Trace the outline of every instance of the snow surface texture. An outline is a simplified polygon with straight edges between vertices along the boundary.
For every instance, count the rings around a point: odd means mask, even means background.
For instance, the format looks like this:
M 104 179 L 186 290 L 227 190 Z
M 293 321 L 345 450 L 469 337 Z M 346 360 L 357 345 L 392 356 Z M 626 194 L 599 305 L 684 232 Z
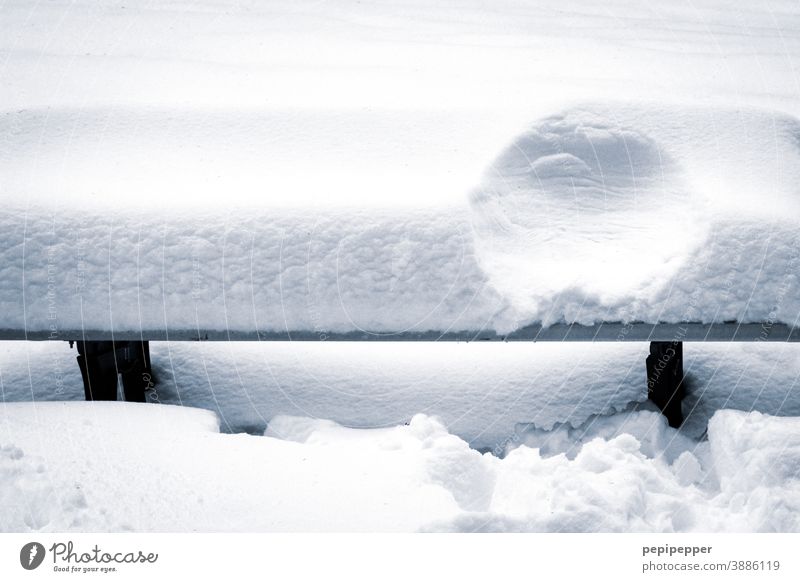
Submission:
M 477 235 L 476 252 L 492 286 L 521 314 L 541 322 L 651 321 L 781 321 L 794 325 L 800 318 L 800 124 L 790 116 L 752 111 L 696 110 L 658 107 L 640 108 L 616 104 L 581 107 L 541 120 L 515 140 L 490 168 L 485 181 L 472 196 Z
M 400 425 L 419 412 L 439 418 L 451 432 L 475 448 L 500 454 L 518 431 L 532 426 L 539 430 L 579 427 L 596 415 L 607 415 L 641 405 L 646 398 L 645 360 L 647 343 L 428 344 L 398 343 L 242 343 L 152 342 L 151 352 L 157 387 L 148 397 L 151 401 L 205 408 L 218 414 L 222 431 L 261 434 L 272 417 L 283 415 L 325 418 L 349 427 L 370 428 Z M 688 380 L 683 434 L 700 439 L 712 414 L 719 409 L 754 410 L 773 415 L 800 415 L 800 346 L 796 344 L 765 344 L 693 343 L 685 346 L 685 369 Z M 74 352 L 63 342 L 0 342 L 0 386 L 4 402 L 83 400 L 83 388 Z
M 0 287 L 3 327 L 35 329 L 96 329 L 135 330 L 139 329 L 298 330 L 319 332 L 361 330 L 392 333 L 409 329 L 484 329 L 491 317 L 503 318 L 504 301 L 490 288 L 476 262 L 468 223 L 450 215 L 420 211 L 401 217 L 362 212 L 316 215 L 298 211 L 158 216 L 142 212 L 138 216 L 100 215 L 81 216 L 68 212 L 53 215 L 4 211 L 0 220 L 5 242 L 0 259 L 4 275 Z
M 131 152 L 114 156 L 117 148 L 151 152 L 121 129 L 88 148 L 81 147 L 81 126 L 70 132 L 72 118 L 45 120 L 34 114 L 16 114 L 7 124 L 22 123 L 2 150 L 9 202 L 0 215 L 2 229 L 0 303 L 3 327 L 29 330 L 136 329 L 266 331 L 362 331 L 382 333 L 412 330 L 513 330 L 527 323 L 622 321 L 782 322 L 794 325 L 800 316 L 800 122 L 791 117 L 758 112 L 590 105 L 541 120 L 519 138 L 494 163 L 472 197 L 472 206 L 437 210 L 270 210 L 130 209 L 110 178 L 103 194 L 121 206 L 102 213 L 88 197 L 86 214 L 65 205 L 71 194 L 87 192 L 80 176 L 92 175 L 96 147 L 117 161 L 96 165 L 123 182 L 148 181 L 140 190 L 168 195 L 173 181 L 185 173 L 181 167 L 167 177 L 142 171 Z M 10 199 L 26 193 L 26 180 L 14 182 L 20 160 L 38 159 L 34 149 L 16 146 L 15 135 L 24 141 L 33 136 L 63 153 L 67 172 L 34 180 L 34 188 L 69 194 L 48 205 L 21 206 Z M 253 152 L 253 143 L 233 144 L 231 151 L 206 151 L 216 134 L 203 125 L 199 161 L 220 162 L 224 176 L 239 176 L 233 183 L 219 182 L 217 191 L 238 190 L 242 176 L 217 155 Z M 239 120 L 223 146 L 249 132 L 252 125 Z M 76 124 L 86 115 L 74 113 Z
M 9 110 L 65 105 L 88 108 L 97 104 L 186 106 L 187 102 L 211 108 L 331 109 L 335 108 L 434 111 L 472 109 L 493 116 L 500 111 L 549 107 L 576 97 L 690 98 L 707 103 L 755 104 L 797 112 L 798 81 L 796 56 L 800 51 L 800 18 L 794 0 L 767 0 L 757 3 L 710 0 L 668 4 L 636 0 L 580 1 L 539 0 L 535 2 L 462 0 L 433 4 L 424 0 L 400 0 L 390 3 L 355 0 L 244 0 L 233 3 L 220 0 L 183 0 L 99 2 L 59 0 L 36 5 L 18 0 L 3 2 L 0 41 L 4 87 L 1 103 Z
M 629 0 L 594 2 L 459 0 L 440 4 L 420 1 L 126 2 L 3 2 L 0 14 L 0 327 L 243 328 L 370 329 L 512 328 L 531 320 L 691 317 L 794 321 L 797 310 L 797 177 L 800 16 L 795 1 L 658 3 Z M 0 345 L 2 399 L 38 402 L 2 405 L 0 468 L 0 530 L 219 530 L 797 530 L 796 421 L 724 411 L 713 416 L 706 441 L 697 442 L 715 409 L 729 408 L 798 415 L 796 347 L 696 345 L 685 351 L 690 378 L 687 427 L 679 436 L 649 411 L 613 414 L 644 398 L 643 345 L 513 346 L 153 345 L 159 400 L 217 410 L 222 430 L 261 433 L 271 418 L 270 437 L 218 434 L 213 413 L 172 407 L 40 402 L 82 397 L 74 353 L 60 343 Z M 289 416 L 317 416 L 369 431 Z M 603 105 L 620 97 L 641 107 Z M 468 444 L 507 456 L 483 456 Z
M 715 0 L 672 6 L 627 0 L 593 3 L 534 2 L 460 0 L 433 7 L 429 2 L 208 2 L 4 3 L 0 11 L 0 78 L 0 327 L 38 329 L 117 328 L 312 330 L 494 329 L 504 332 L 534 321 L 625 319 L 775 320 L 793 324 L 798 315 L 798 204 L 800 87 L 793 57 L 800 53 L 800 15 L 793 0 L 734 4 Z M 641 107 L 602 104 L 619 96 Z
M 657 412 L 635 412 L 597 419 L 584 430 L 582 445 L 563 452 L 556 438 L 523 433 L 504 459 L 477 452 L 431 417 L 416 414 L 406 425 L 372 430 L 348 429 L 329 421 L 289 417 L 275 418 L 265 436 L 219 434 L 214 414 L 190 408 L 114 403 L 0 404 L 0 494 L 2 531 L 654 531 L 800 531 L 800 420 L 729 411 L 717 411 L 710 424 L 708 442 L 697 444 L 669 428 Z

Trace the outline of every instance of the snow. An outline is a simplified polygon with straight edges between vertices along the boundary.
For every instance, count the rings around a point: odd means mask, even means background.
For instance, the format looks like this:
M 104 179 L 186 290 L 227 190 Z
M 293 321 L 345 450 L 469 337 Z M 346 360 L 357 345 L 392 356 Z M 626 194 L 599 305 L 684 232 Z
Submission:
M 124 404 L 47 403 L 34 405 L 4 404 L 3 411 L 4 437 L 2 460 L 3 501 L 12 511 L 3 512 L 2 531 L 48 530 L 53 531 L 270 531 L 330 529 L 335 531 L 412 530 L 425 515 L 445 517 L 451 513 L 445 491 L 427 491 L 414 463 L 401 451 L 384 459 L 380 450 L 350 451 L 350 447 L 332 446 L 306 449 L 295 443 L 246 435 L 221 435 L 216 432 L 213 413 L 179 407 Z M 361 495 L 353 495 L 353 475 L 360 475 Z M 393 466 L 382 464 L 393 459 Z
M 222 431 L 260 434 L 275 416 L 323 418 L 357 429 L 402 425 L 418 413 L 438 417 L 450 432 L 480 450 L 500 454 L 519 431 L 532 426 L 545 431 L 573 429 L 572 440 L 579 440 L 580 428 L 597 415 L 608 415 L 646 404 L 645 358 L 649 352 L 647 342 L 579 343 L 464 343 L 238 342 L 151 342 L 151 355 L 157 386 L 149 401 L 205 408 L 218 414 Z M 755 410 L 766 414 L 800 416 L 800 347 L 796 344 L 752 343 L 688 343 L 684 349 L 687 390 L 683 434 L 701 439 L 711 416 L 719 409 Z M 64 342 L 0 342 L 0 385 L 4 402 L 83 400 L 83 390 L 75 352 Z
M 164 329 L 364 331 L 493 329 L 503 334 L 531 322 L 622 320 L 777 321 L 792 325 L 798 317 L 800 126 L 794 63 L 800 20 L 792 2 L 767 2 L 757 8 L 712 1 L 671 7 L 619 0 L 598 9 L 590 4 L 535 3 L 458 1 L 435 7 L 412 0 L 393 6 L 345 1 L 321 3 L 108 3 L 4 3 L 0 52 L 6 89 L 0 97 L 0 276 L 0 327 L 15 329 Z
M 660 106 L 642 107 L 619 104 L 588 104 L 542 119 L 518 137 L 495 162 L 471 197 L 477 237 L 476 255 L 492 286 L 509 302 L 522 320 L 550 323 L 562 321 L 592 324 L 598 321 L 780 321 L 793 325 L 800 319 L 800 239 L 800 123 L 795 117 L 753 110 L 704 110 Z
M 501 462 L 490 505 L 483 513 L 464 513 L 451 522 L 434 524 L 430 529 L 441 531 L 639 531 L 643 532 L 700 531 L 798 531 L 798 498 L 797 418 L 774 418 L 755 413 L 718 411 L 711 420 L 707 442 L 693 443 L 667 427 L 664 419 L 651 411 L 601 419 L 584 431 L 584 442 L 570 458 L 554 446 L 551 455 L 543 455 L 540 449 L 521 446 L 510 452 Z M 671 461 L 659 442 L 683 452 Z M 747 467 L 744 471 L 731 454 L 744 454 Z
M 378 429 L 348 429 L 330 421 L 282 416 L 274 419 L 266 436 L 219 434 L 214 414 L 185 407 L 140 405 L 129 403 L 3 403 L 0 450 L 0 500 L 6 509 L 0 518 L 1 531 L 731 531 L 798 531 L 800 494 L 797 471 L 800 442 L 798 419 L 722 410 L 712 418 L 707 442 L 698 443 L 679 435 L 659 414 L 645 410 L 597 420 L 585 435 L 585 442 L 570 456 L 553 444 L 547 454 L 522 442 L 502 458 L 475 451 L 432 416 L 416 415 L 404 425 Z M 674 461 L 663 453 L 663 442 L 683 451 Z
M 218 212 L 237 207 L 308 208 L 323 209 L 341 207 L 414 209 L 462 203 L 464 192 L 479 180 L 482 168 L 507 137 L 511 124 L 463 112 L 324 109 L 212 108 L 153 104 L 114 106 L 103 103 L 82 107 L 60 102 L 44 108 L 29 106 L 0 113 L 0 172 L 6 197 L 13 193 L 15 202 L 55 210 L 70 208 L 120 214 L 145 208 L 151 216 L 167 208 L 182 213 L 208 207 Z
M 777 322 L 794 325 L 800 316 L 800 139 L 800 120 L 772 112 L 594 103 L 546 117 L 516 138 L 488 169 L 484 181 L 474 188 L 469 205 L 422 209 L 250 207 L 203 208 L 201 201 L 208 191 L 267 189 L 260 178 L 227 165 L 234 158 L 269 175 L 273 163 L 299 173 L 280 156 L 263 166 L 244 136 L 258 143 L 272 125 L 268 118 L 254 125 L 233 117 L 235 138 L 221 140 L 222 153 L 204 153 L 219 137 L 212 129 L 225 123 L 222 117 L 197 130 L 202 139 L 196 159 L 210 175 L 169 162 L 176 135 L 195 139 L 192 126 L 161 140 L 159 131 L 145 131 L 146 139 L 167 149 L 161 154 L 119 129 L 87 149 L 55 119 L 37 139 L 64 134 L 70 147 L 59 154 L 67 170 L 46 174 L 18 170 L 41 159 L 13 137 L 28 140 L 38 133 L 25 126 L 7 142 L 3 174 L 9 176 L 6 193 L 27 192 L 34 198 L 24 207 L 11 199 L 2 212 L 2 327 L 13 329 L 113 330 L 350 331 L 372 332 L 494 330 L 504 334 L 531 323 L 622 321 Z M 148 197 L 197 192 L 198 207 L 148 206 Z M 156 160 L 171 171 L 166 179 L 137 162 L 136 155 Z M 35 198 L 64 190 L 49 206 Z M 13 176 L 36 175 L 31 188 Z M 89 194 L 84 205 L 70 204 L 80 193 Z M 217 176 L 216 162 L 231 172 Z M 171 182 L 194 176 L 179 188 Z M 94 208 L 94 195 L 106 201 Z
M 794 57 L 800 53 L 800 14 L 794 0 L 769 0 L 752 5 L 711 0 L 671 5 L 630 0 L 573 3 L 459 0 L 451 2 L 277 2 L 194 0 L 157 2 L 3 2 L 0 13 L 0 329 L 51 331 L 56 339 L 76 330 L 305 330 L 323 337 L 330 331 L 512 330 L 531 322 L 734 320 L 796 324 L 800 315 L 800 84 Z M 687 344 L 687 422 L 677 433 L 644 400 L 644 344 L 486 345 L 153 343 L 158 405 L 84 403 L 75 354 L 59 342 L 0 342 L 0 531 L 800 531 L 798 483 L 800 357 L 796 345 Z
M 0 47 L 4 77 L 10 81 L 2 99 L 9 109 L 66 104 L 82 107 L 97 104 L 198 104 L 209 107 L 444 109 L 483 107 L 491 111 L 548 106 L 576 95 L 609 97 L 624 91 L 634 97 L 680 98 L 689 96 L 702 101 L 769 102 L 796 109 L 797 81 L 798 15 L 793 0 L 768 0 L 755 5 L 712 0 L 667 5 L 635 0 L 610 0 L 601 6 L 584 1 L 567 4 L 553 0 L 531 2 L 460 0 L 436 4 L 415 0 L 388 3 L 352 0 L 246 1 L 232 3 L 219 0 L 166 0 L 157 4 L 142 2 L 54 2 L 32 6 L 20 0 L 3 4 L 5 29 Z
M 476 263 L 468 223 L 457 215 L 418 210 L 402 216 L 363 211 L 322 215 L 300 211 L 203 213 L 194 216 L 176 212 L 156 217 L 145 211 L 127 215 L 17 212 L 5 209 L 0 216 L 4 244 L 0 249 L 2 327 L 33 330 L 125 329 L 215 330 L 277 330 L 398 332 L 408 329 L 484 329 L 490 319 L 504 320 L 504 301 L 490 288 Z

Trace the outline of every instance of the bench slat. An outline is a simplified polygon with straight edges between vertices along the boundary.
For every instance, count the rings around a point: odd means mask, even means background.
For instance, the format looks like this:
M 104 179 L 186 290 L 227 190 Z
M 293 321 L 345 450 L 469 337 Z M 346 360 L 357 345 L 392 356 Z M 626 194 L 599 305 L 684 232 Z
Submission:
M 689 323 L 632 323 L 609 322 L 595 325 L 557 324 L 545 327 L 537 324 L 527 326 L 509 334 L 499 334 L 492 330 L 371 332 L 363 331 L 334 332 L 324 331 L 242 331 L 177 329 L 173 330 L 156 329 L 136 330 L 59 330 L 55 332 L 43 330 L 0 329 L 0 340 L 85 340 L 90 341 L 119 340 L 178 341 L 465 341 L 565 341 L 576 342 L 599 341 L 676 341 L 753 342 L 757 341 L 790 342 L 800 341 L 800 328 L 780 323 L 725 323 L 709 324 L 693 322 Z

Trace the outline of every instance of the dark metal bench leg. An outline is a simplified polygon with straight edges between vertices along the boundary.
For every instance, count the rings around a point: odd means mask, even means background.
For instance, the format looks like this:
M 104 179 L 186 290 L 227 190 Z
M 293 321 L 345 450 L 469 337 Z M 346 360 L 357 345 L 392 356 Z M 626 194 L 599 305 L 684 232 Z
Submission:
M 77 341 L 78 354 L 77 359 L 82 375 L 86 400 L 108 400 L 112 401 L 117 399 L 118 376 L 114 356 L 113 342 L 107 341 L 97 341 L 91 342 Z
M 149 342 L 140 342 L 130 341 L 124 348 L 124 354 L 121 373 L 124 392 L 126 401 L 133 402 L 145 402 L 145 391 L 153 386 L 149 352 Z
M 666 417 L 670 426 L 676 428 L 680 427 L 683 421 L 681 405 L 685 393 L 683 367 L 683 343 L 678 341 L 658 342 L 650 342 L 650 354 L 646 359 L 648 398 L 657 405 Z
M 116 342 L 106 341 L 78 341 L 77 346 L 79 354 L 77 358 L 83 380 L 86 400 L 117 400 L 118 379 L 121 375 L 125 401 L 145 402 L 145 391 L 154 385 L 150 363 L 149 342 L 127 341 Z

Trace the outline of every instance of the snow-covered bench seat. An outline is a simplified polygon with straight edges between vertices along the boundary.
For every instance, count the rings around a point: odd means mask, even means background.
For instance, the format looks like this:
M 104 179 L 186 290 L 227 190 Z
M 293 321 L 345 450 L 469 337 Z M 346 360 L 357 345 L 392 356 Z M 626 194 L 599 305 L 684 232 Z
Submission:
M 800 124 L 791 117 L 754 111 L 713 111 L 594 104 L 565 110 L 530 125 L 499 155 L 464 203 L 420 208 L 328 205 L 324 179 L 316 201 L 293 208 L 291 184 L 273 181 L 269 168 L 290 164 L 261 153 L 277 123 L 273 116 L 145 110 L 104 112 L 76 110 L 21 111 L 3 116 L 0 164 L 4 203 L 0 213 L 0 339 L 68 340 L 86 343 L 191 340 L 654 341 L 648 371 L 650 388 L 665 368 L 675 377 L 663 388 L 671 401 L 682 379 L 680 350 L 683 341 L 799 341 L 800 302 Z M 295 173 L 314 172 L 315 166 L 297 163 L 306 150 L 295 154 Z M 332 191 L 347 190 L 347 180 L 340 175 L 329 184 Z

